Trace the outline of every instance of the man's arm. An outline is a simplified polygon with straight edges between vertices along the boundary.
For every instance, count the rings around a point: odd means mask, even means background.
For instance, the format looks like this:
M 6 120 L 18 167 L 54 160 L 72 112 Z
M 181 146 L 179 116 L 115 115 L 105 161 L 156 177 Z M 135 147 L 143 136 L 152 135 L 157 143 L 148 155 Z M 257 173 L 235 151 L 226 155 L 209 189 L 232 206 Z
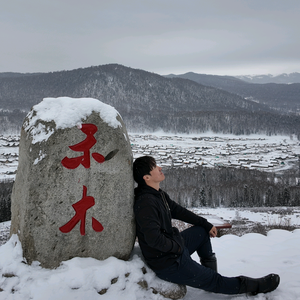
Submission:
M 171 211 L 172 218 L 180 220 L 190 224 L 200 226 L 206 229 L 207 232 L 210 232 L 213 228 L 214 226 L 210 223 L 206 219 L 202 217 L 197 215 L 191 211 L 185 208 L 178 204 L 174 201 L 170 199 L 169 194 L 165 193 L 166 198 Z M 217 229 L 213 230 L 211 234 L 214 236 L 216 230 Z

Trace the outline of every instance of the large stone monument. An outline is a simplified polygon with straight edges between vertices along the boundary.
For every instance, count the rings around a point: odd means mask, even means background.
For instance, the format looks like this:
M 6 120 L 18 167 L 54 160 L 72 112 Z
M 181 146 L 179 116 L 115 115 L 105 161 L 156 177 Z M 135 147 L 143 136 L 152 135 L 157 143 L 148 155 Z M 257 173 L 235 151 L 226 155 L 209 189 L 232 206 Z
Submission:
M 135 225 L 132 207 L 134 198 L 133 192 L 132 163 L 132 155 L 129 138 L 124 124 L 119 114 L 114 108 L 95 99 L 87 98 L 74 99 L 65 97 L 59 98 L 46 98 L 40 103 L 35 105 L 24 121 L 21 134 L 19 154 L 19 163 L 15 182 L 12 194 L 12 211 L 11 234 L 17 234 L 22 244 L 24 256 L 29 264 L 38 260 L 43 267 L 52 268 L 57 267 L 63 261 L 75 257 L 92 257 L 101 260 L 111 256 L 123 259 L 129 258 L 135 239 Z

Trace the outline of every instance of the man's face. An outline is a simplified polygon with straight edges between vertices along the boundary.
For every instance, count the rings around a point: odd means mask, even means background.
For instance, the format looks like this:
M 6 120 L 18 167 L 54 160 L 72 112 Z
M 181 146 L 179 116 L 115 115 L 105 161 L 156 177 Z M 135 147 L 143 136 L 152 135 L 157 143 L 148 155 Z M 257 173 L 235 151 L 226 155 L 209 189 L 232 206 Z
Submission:
M 162 168 L 156 165 L 155 168 L 153 168 L 150 172 L 150 180 L 154 183 L 158 183 L 162 182 L 165 178 L 165 176 L 162 171 Z

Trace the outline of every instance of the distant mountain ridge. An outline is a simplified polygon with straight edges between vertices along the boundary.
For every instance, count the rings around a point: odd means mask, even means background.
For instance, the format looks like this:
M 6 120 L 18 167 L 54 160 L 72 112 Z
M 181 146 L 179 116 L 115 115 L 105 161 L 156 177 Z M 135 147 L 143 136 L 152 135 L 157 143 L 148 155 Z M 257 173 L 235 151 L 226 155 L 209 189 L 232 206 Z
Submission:
M 279 133 L 300 133 L 300 117 L 277 113 L 268 106 L 248 100 L 223 88 L 224 82 L 231 86 L 233 82 L 251 85 L 240 80 L 230 77 L 221 78 L 206 76 L 202 77 L 210 80 L 211 84 L 204 83 L 200 84 L 193 80 L 181 78 L 169 78 L 153 73 L 116 64 L 105 65 L 66 71 L 32 74 L 10 74 L 0 76 L 0 109 L 21 110 L 29 110 L 33 105 L 39 103 L 44 97 L 56 97 L 67 96 L 75 98 L 90 97 L 98 99 L 115 107 L 120 113 L 124 120 L 127 127 L 130 131 L 152 131 L 160 129 L 173 132 L 205 132 L 209 130 L 216 132 L 224 132 L 237 134 L 264 133 L 272 134 Z M 7 115 L 3 111 L 0 115 L 0 128 L 17 114 Z M 220 87 L 214 87 L 213 83 L 219 82 Z
M 37 75 L 39 74 L 43 74 L 41 73 L 25 73 L 9 72 L 2 72 L 4 73 L 0 73 L 0 79 L 3 78 L 16 77 L 31 76 Z
M 231 76 L 210 75 L 193 73 L 192 71 L 184 74 L 176 75 L 171 74 L 166 76 L 168 78 L 183 78 L 195 81 L 200 84 L 206 85 L 221 89 L 241 96 L 244 98 L 263 104 L 267 105 L 271 108 L 288 113 L 300 113 L 300 83 L 284 84 L 269 83 L 265 84 L 251 83 L 242 80 L 242 79 Z
M 300 73 L 296 72 L 293 72 L 293 73 L 286 74 L 288 73 L 283 73 L 275 76 L 270 74 L 264 75 L 246 75 L 234 76 L 237 78 L 250 83 L 265 84 L 270 83 L 285 84 L 300 83 Z

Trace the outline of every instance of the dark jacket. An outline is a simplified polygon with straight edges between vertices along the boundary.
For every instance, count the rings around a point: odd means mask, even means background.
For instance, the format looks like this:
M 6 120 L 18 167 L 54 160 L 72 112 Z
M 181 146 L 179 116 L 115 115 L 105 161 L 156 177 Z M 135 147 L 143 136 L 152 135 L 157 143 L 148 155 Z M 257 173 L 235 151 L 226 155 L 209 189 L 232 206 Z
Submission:
M 139 244 L 146 262 L 154 270 L 164 269 L 174 263 L 178 258 L 182 252 L 184 247 L 184 242 L 177 228 L 171 226 L 171 220 L 173 218 L 195 225 L 202 226 L 209 232 L 213 226 L 205 219 L 182 207 L 172 200 L 170 198 L 167 193 L 166 193 L 160 189 L 159 191 L 146 185 L 138 186 L 135 190 L 135 197 L 134 210 L 136 222 L 136 228 Z

